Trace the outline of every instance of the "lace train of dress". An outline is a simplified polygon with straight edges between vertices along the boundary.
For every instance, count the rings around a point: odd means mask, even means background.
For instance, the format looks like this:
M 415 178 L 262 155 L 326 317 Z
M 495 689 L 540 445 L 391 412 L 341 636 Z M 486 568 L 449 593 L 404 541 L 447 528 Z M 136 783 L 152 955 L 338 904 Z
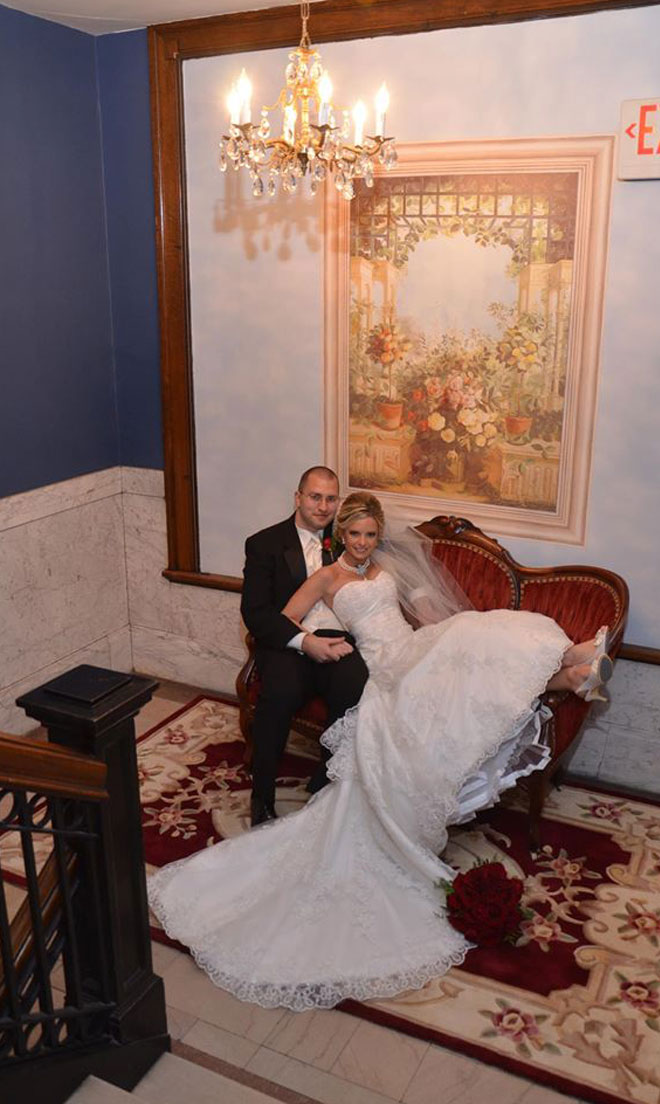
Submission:
M 545 765 L 549 753 L 540 740 L 543 712 L 537 700 L 571 642 L 556 624 L 542 615 L 514 611 L 465 612 L 414 632 L 400 615 L 394 580 L 383 571 L 374 579 L 347 583 L 335 596 L 335 612 L 354 635 L 371 673 L 359 705 L 327 731 L 322 740 L 333 753 L 328 770 L 333 783 L 316 795 L 303 810 L 163 868 L 147 880 L 150 903 L 168 935 L 185 944 L 214 982 L 244 1000 L 296 1010 L 333 1006 L 344 998 L 369 999 L 418 988 L 462 961 L 470 946 L 446 919 L 437 882 L 455 874 L 440 858 L 450 824 L 459 823 L 490 804 L 519 777 Z

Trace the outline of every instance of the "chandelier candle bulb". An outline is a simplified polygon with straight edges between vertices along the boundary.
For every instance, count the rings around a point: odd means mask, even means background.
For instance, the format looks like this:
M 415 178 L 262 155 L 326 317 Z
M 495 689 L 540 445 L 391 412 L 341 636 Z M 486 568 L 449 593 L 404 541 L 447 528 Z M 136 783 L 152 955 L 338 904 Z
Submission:
M 328 123 L 331 108 L 332 90 L 332 84 L 327 70 L 324 70 L 318 84 L 318 90 L 320 101 L 318 116 L 318 125 L 322 126 Z
M 363 101 L 358 100 L 353 109 L 354 133 L 354 145 L 358 147 L 362 146 L 364 142 L 364 130 L 367 112 L 366 107 Z
M 237 87 L 240 105 L 240 121 L 241 125 L 248 124 L 251 122 L 251 104 L 252 86 L 244 68 L 240 75 Z
M 375 98 L 376 120 L 376 126 L 375 133 L 377 137 L 383 137 L 385 133 L 385 127 L 386 113 L 389 106 L 389 93 L 386 85 L 384 82 L 378 91 Z
M 283 119 L 283 133 L 284 141 L 290 145 L 294 145 L 295 139 L 295 131 L 297 116 L 296 108 L 291 104 L 284 106 Z
M 237 127 L 240 123 L 241 106 L 240 96 L 236 85 L 234 83 L 227 97 L 227 107 L 230 117 L 230 124 Z

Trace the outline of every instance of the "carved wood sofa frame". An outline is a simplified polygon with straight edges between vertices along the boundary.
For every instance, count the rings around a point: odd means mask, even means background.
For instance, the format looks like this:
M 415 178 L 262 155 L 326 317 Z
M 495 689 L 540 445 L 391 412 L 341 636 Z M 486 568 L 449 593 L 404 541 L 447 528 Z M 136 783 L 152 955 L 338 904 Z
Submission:
M 584 565 L 535 568 L 521 565 L 496 541 L 465 518 L 441 515 L 416 527 L 433 541 L 433 553 L 451 573 L 477 610 L 501 608 L 530 610 L 551 616 L 573 640 L 589 639 L 603 623 L 610 626 L 610 654 L 614 659 L 621 645 L 629 604 L 628 586 L 619 575 L 601 568 Z M 543 694 L 543 700 L 551 709 L 551 717 L 546 723 L 545 736 L 552 750 L 551 759 L 544 771 L 536 772 L 523 782 L 529 797 L 530 843 L 536 850 L 540 845 L 540 821 L 544 802 L 550 782 L 562 765 L 590 709 L 590 704 L 565 691 Z M 250 733 L 259 686 L 252 641 L 248 636 L 249 656 L 237 679 L 236 687 L 240 708 L 240 724 L 246 743 L 248 761 L 251 747 Z M 295 716 L 292 727 L 302 734 L 319 737 L 325 726 L 325 707 L 319 699 L 313 699 Z

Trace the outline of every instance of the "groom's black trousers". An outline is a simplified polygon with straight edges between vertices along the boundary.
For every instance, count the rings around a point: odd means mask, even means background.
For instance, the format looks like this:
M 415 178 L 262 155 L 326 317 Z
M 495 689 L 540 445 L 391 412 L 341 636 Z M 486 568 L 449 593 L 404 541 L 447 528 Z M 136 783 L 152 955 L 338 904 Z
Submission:
M 284 751 L 293 715 L 312 697 L 319 696 L 325 701 L 328 711 L 328 726 L 358 702 L 368 676 L 367 668 L 361 656 L 355 651 L 337 661 L 318 663 L 292 649 L 257 649 L 256 661 L 261 681 L 261 687 L 253 724 L 253 796 L 271 806 L 274 801 L 277 769 Z

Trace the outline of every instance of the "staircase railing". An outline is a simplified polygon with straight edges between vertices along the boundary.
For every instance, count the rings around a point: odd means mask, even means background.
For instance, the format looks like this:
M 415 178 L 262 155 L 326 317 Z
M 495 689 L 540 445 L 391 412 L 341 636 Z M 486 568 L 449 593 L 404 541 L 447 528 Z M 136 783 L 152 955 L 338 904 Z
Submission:
M 15 867 L 21 866 L 23 872 L 13 876 L 24 886 L 24 901 L 10 923 L 4 880 L 0 894 L 0 1056 L 5 1060 L 23 1058 L 89 1040 L 90 1034 L 107 1035 L 110 1013 L 113 1009 L 103 948 L 95 948 L 99 963 L 105 965 L 95 982 L 96 992 L 90 992 L 90 979 L 82 977 L 76 925 L 76 896 L 79 890 L 79 857 L 83 851 L 92 852 L 92 869 L 99 836 L 94 824 L 94 806 L 108 797 L 104 786 L 106 766 L 87 757 L 0 734 L 0 829 L 5 847 L 0 849 L 0 871 L 3 875 L 3 851 L 11 851 Z M 53 974 L 60 965 L 67 992 L 60 997 L 53 985 Z
M 47 725 L 49 742 L 0 734 L 0 1100 L 30 1099 L 30 1104 L 61 1104 L 89 1072 L 129 1089 L 168 1046 L 162 983 L 152 970 L 141 839 L 133 716 L 151 695 L 153 680 L 121 676 L 121 689 L 85 695 L 97 674 L 114 675 L 95 668 L 79 669 L 76 700 L 49 691 L 50 683 L 19 700 L 26 710 Z

